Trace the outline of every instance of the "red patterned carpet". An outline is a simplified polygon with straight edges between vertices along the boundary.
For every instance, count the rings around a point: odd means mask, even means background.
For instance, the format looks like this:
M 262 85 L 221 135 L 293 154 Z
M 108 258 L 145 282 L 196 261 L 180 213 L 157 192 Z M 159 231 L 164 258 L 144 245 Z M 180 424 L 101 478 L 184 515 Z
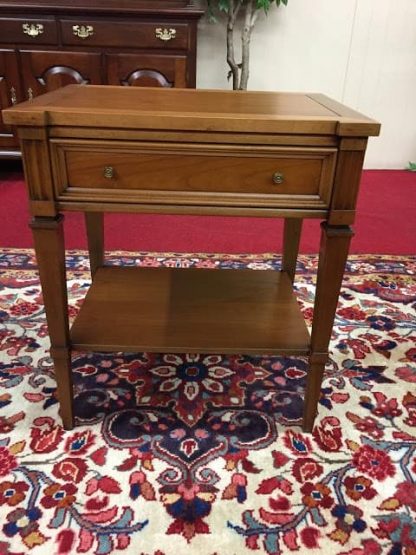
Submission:
M 305 361 L 291 358 L 208 355 L 154 355 L 147 353 L 118 355 L 77 353 L 74 359 L 76 429 L 68 433 L 62 430 L 57 412 L 54 381 L 35 261 L 31 251 L 2 249 L 0 257 L 0 554 L 23 554 L 124 553 L 142 555 L 221 555 L 311 553 L 354 555 L 414 555 L 416 551 L 416 308 L 415 257 L 352 256 L 348 263 L 316 425 L 312 435 L 302 434 L 299 427 L 306 367 Z M 278 269 L 279 259 L 272 256 L 163 255 L 112 253 L 111 262 L 138 265 L 227 268 Z M 75 317 L 89 283 L 86 258 L 80 252 L 68 253 L 70 316 Z M 300 256 L 296 287 L 305 318 L 311 320 L 316 256 Z

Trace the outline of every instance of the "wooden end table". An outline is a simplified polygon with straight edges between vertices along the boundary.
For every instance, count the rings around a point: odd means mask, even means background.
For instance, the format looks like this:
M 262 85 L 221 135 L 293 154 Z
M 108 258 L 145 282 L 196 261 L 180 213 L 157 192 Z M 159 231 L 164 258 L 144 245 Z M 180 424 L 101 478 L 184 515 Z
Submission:
M 304 410 L 303 430 L 312 431 L 333 323 L 351 237 L 363 161 L 368 137 L 378 135 L 380 124 L 320 94 L 132 88 L 71 85 L 3 111 L 4 122 L 18 127 L 28 187 L 34 239 L 64 427 L 69 430 L 74 426 L 71 350 L 181 352 L 308 355 L 309 361 Z M 215 215 L 284 217 L 282 272 L 273 271 L 106 267 L 103 252 L 103 213 L 112 211 Z M 74 324 L 69 329 L 62 210 L 85 212 L 92 277 L 92 284 Z M 312 332 L 310 336 L 292 290 L 303 218 L 323 219 Z

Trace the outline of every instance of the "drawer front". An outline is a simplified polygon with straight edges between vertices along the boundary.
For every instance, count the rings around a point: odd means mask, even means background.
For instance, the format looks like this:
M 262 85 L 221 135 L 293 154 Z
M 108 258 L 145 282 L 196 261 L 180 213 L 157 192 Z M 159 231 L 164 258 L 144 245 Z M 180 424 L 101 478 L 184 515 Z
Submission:
M 186 88 L 187 84 L 187 59 L 186 55 L 173 55 L 169 53 L 163 54 L 133 54 L 125 53 L 105 54 L 105 64 L 107 71 L 107 83 L 111 85 L 139 86 L 162 87 L 179 87 Z
M 115 21 L 101 20 L 91 20 L 86 18 L 81 20 L 61 20 L 62 40 L 64 45 L 120 47 L 141 48 L 178 49 L 187 49 L 189 44 L 190 28 L 187 23 L 156 22 Z
M 75 84 L 101 84 L 101 54 L 96 52 L 77 52 L 46 50 L 25 50 L 21 49 L 20 53 L 21 67 L 23 79 L 23 84 L 26 91 L 31 90 L 31 94 L 35 96 L 58 89 L 66 85 Z
M 231 205 L 324 208 L 329 206 L 335 156 L 335 149 L 295 149 L 248 147 L 216 147 L 208 145 L 193 145 L 162 149 L 154 145 L 138 145 L 133 143 L 116 146 L 109 142 L 96 143 L 87 140 L 82 145 L 68 141 L 54 143 L 54 153 L 56 168 L 56 176 L 65 176 L 57 185 L 58 198 L 124 200 L 184 204 Z
M 31 18 L 0 18 L 0 43 L 29 44 L 37 45 L 38 44 L 56 44 L 58 39 L 56 22 L 54 19 L 42 18 L 37 19 Z

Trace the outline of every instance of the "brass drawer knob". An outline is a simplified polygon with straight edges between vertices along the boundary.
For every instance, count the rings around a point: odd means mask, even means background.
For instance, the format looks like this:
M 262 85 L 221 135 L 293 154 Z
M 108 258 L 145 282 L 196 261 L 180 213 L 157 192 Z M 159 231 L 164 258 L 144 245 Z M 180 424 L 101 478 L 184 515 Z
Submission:
M 85 39 L 93 35 L 94 33 L 94 29 L 92 25 L 72 25 L 73 35 L 79 37 L 77 38 Z
M 274 184 L 279 185 L 277 184 L 282 184 L 284 181 L 284 177 L 283 173 L 279 172 L 275 172 L 272 177 L 272 180 Z
M 105 166 L 103 172 L 104 177 L 108 179 L 113 179 L 115 175 L 115 171 L 113 167 L 111 166 Z
M 160 28 L 156 28 L 155 31 L 155 37 L 165 42 L 169 41 L 175 38 L 176 36 L 176 29 L 172 28 L 169 29 L 165 28 L 164 29 Z
M 22 24 L 23 33 L 33 38 L 35 38 L 40 35 L 44 33 L 44 28 L 43 24 L 30 23 L 26 23 Z

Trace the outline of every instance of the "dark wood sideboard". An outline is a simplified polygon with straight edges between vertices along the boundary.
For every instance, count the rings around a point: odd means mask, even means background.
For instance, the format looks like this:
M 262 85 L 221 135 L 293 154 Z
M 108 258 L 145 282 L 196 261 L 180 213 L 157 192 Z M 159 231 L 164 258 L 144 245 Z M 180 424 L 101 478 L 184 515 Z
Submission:
M 187 0 L 82 0 L 0 0 L 0 109 L 4 108 L 69 84 L 96 84 L 177 87 L 195 87 L 196 77 L 196 45 L 197 23 L 203 11 Z M 0 116 L 0 158 L 20 157 L 19 143 L 11 127 L 5 124 Z

